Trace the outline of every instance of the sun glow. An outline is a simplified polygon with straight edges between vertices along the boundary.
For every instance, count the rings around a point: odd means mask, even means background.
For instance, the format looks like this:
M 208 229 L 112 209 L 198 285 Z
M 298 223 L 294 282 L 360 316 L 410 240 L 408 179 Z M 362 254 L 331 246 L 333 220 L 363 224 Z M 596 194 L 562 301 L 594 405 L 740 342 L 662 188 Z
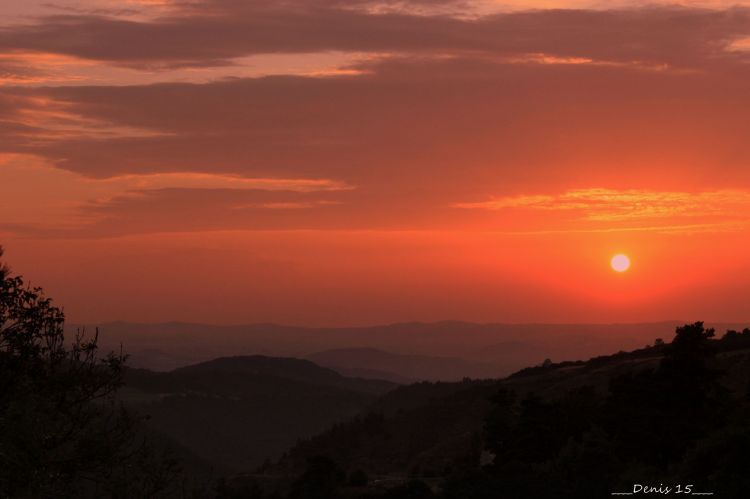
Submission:
M 620 273 L 627 271 L 630 267 L 631 263 L 629 257 L 624 254 L 616 254 L 611 258 L 610 264 L 613 270 Z

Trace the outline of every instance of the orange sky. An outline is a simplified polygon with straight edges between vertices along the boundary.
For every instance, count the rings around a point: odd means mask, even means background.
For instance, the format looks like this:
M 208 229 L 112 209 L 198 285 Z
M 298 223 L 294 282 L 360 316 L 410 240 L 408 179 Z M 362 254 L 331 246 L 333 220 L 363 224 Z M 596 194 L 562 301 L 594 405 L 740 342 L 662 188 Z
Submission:
M 75 322 L 183 320 L 215 323 L 274 322 L 320 326 L 448 319 L 519 322 L 630 322 L 656 320 L 750 321 L 743 290 L 750 277 L 750 93 L 750 2 L 686 1 L 680 3 L 516 0 L 504 2 L 451 0 L 372 1 L 88 0 L 56 2 L 2 0 L 0 19 L 0 239 L 12 268 L 47 289 Z M 633 268 L 619 275 L 609 268 L 609 258 L 620 251 L 630 256 Z

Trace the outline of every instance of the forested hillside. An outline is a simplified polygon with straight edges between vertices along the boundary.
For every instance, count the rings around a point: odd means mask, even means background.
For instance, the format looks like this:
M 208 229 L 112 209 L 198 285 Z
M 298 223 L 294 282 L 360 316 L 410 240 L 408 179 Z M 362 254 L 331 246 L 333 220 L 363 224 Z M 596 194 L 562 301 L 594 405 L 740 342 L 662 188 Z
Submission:
M 294 475 L 311 481 L 310 465 L 320 469 L 322 460 L 332 469 L 369 476 L 368 488 L 349 486 L 343 479 L 327 493 L 348 497 L 541 498 L 549 497 L 594 498 L 629 489 L 642 481 L 680 483 L 737 498 L 749 486 L 747 456 L 750 451 L 750 386 L 750 330 L 727 332 L 719 341 L 713 331 L 698 323 L 678 328 L 673 342 L 578 362 L 551 364 L 525 369 L 504 380 L 417 384 L 392 390 L 371 406 L 371 412 L 298 444 L 275 466 L 256 478 L 272 483 L 275 475 L 288 483 Z
M 299 438 L 311 436 L 338 421 L 342 421 L 358 413 L 378 396 L 395 387 L 391 382 L 345 377 L 305 360 L 256 356 L 222 358 L 164 373 L 136 369 L 127 371 L 121 398 L 131 410 L 148 416 L 148 426 L 170 438 L 223 471 L 236 471 L 254 468 L 266 460 L 276 458 Z

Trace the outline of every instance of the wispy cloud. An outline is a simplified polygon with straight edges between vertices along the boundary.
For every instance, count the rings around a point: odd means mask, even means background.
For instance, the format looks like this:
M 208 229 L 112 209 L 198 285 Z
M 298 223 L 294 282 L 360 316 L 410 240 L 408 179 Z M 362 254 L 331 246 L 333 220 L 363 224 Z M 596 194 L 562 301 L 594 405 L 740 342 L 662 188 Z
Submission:
M 313 200 L 315 201 L 295 202 L 290 201 L 276 202 L 252 203 L 245 203 L 232 206 L 232 209 L 237 210 L 257 209 L 258 208 L 274 210 L 294 210 L 309 209 L 327 206 L 334 206 L 342 204 L 340 201 L 324 200 Z
M 726 49 L 731 52 L 750 52 L 750 37 L 742 37 L 734 40 L 729 43 Z
M 666 224 L 587 228 L 570 228 L 526 230 L 492 231 L 483 231 L 487 233 L 516 236 L 526 236 L 568 234 L 602 234 L 625 233 L 648 233 L 681 235 L 711 233 L 729 233 L 747 229 L 749 225 L 747 221 L 735 221 L 731 222 L 708 223 L 688 224 Z
M 127 138 L 149 138 L 169 135 L 168 132 L 152 130 L 141 127 L 119 124 L 103 119 L 87 116 L 78 111 L 73 103 L 41 95 L 24 95 L 14 94 L 6 98 L 12 104 L 6 113 L 0 112 L 0 124 L 8 127 L 8 135 L 15 136 L 33 146 L 74 139 L 86 139 L 97 140 Z
M 558 56 L 545 53 L 529 53 L 497 59 L 497 62 L 513 64 L 529 64 L 567 66 L 583 66 L 604 67 L 648 71 L 665 71 L 692 72 L 696 70 L 682 68 L 676 68 L 666 63 L 651 63 L 637 60 L 627 61 L 623 61 L 596 59 L 588 57 L 574 57 Z
M 163 64 L 155 63 L 142 67 L 130 65 L 122 65 L 54 53 L 29 50 L 13 50 L 0 53 L 0 87 L 19 87 L 34 88 L 56 86 L 122 86 L 155 84 L 171 82 L 194 83 L 207 83 L 232 78 L 260 78 L 265 76 L 292 75 L 315 77 L 351 76 L 369 74 L 368 65 L 392 56 L 388 53 L 352 52 L 332 51 L 271 54 L 261 54 L 205 61 L 203 65 L 182 66 L 171 63 Z
M 621 190 L 602 188 L 571 189 L 558 194 L 548 195 L 533 194 L 496 197 L 484 201 L 455 203 L 453 207 L 465 209 L 502 210 L 509 209 L 539 211 L 553 211 L 574 213 L 578 219 L 591 221 L 612 222 L 685 218 L 735 218 L 742 213 L 750 213 L 750 191 L 742 190 L 720 190 L 696 192 L 643 190 L 635 189 Z
M 612 10 L 570 10 L 571 3 L 537 5 L 541 7 L 565 7 L 569 9 L 541 10 L 498 14 L 464 0 L 376 2 L 367 1 L 293 0 L 277 2 L 207 0 L 200 2 L 144 2 L 130 3 L 137 11 L 162 12 L 161 16 L 145 19 L 88 12 L 42 17 L 36 23 L 11 25 L 0 31 L 0 52 L 27 50 L 56 53 L 131 67 L 200 67 L 255 54 L 304 53 L 332 51 L 351 52 L 406 52 L 423 54 L 439 51 L 461 54 L 467 51 L 511 56 L 542 52 L 558 61 L 602 60 L 626 62 L 633 60 L 674 65 L 701 65 L 723 50 L 725 40 L 748 35 L 746 10 L 734 9 L 731 13 L 697 9 L 684 9 L 677 18 L 674 7 Z
M 103 179 L 84 179 L 88 183 L 101 186 L 119 186 L 121 190 L 132 190 L 136 191 L 170 189 L 231 189 L 304 192 L 327 191 L 350 190 L 354 187 L 343 182 L 329 179 L 277 178 L 251 178 L 228 174 L 175 172 L 173 173 L 160 173 L 136 175 L 124 175 Z
M 93 178 L 57 168 L 36 157 L 0 154 L 0 211 L 3 215 L 3 226 L 15 232 L 24 225 L 56 231 L 82 231 L 108 217 L 135 217 L 144 222 L 171 213 L 173 224 L 180 219 L 179 213 L 194 211 L 208 213 L 216 220 L 227 218 L 239 223 L 238 214 L 260 210 L 278 211 L 308 209 L 341 203 L 335 200 L 319 199 L 320 196 L 333 197 L 337 193 L 351 190 L 355 187 L 341 180 L 318 178 L 294 178 L 248 177 L 225 173 L 179 172 L 118 175 L 106 178 Z M 134 209 L 147 205 L 150 211 L 136 214 Z M 17 207 L 34 198 L 34 203 L 21 210 Z M 186 217 L 185 222 L 190 224 L 191 218 Z

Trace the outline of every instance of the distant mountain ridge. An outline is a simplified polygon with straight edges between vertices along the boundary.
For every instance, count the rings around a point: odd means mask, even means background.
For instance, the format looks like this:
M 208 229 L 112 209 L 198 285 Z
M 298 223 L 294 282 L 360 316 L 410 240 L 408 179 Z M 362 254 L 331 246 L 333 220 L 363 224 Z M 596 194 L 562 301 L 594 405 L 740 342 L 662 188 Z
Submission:
M 100 344 L 105 349 L 119 349 L 123 344 L 132 366 L 164 371 L 221 357 L 239 355 L 260 355 L 303 358 L 328 350 L 370 348 L 400 355 L 459 358 L 472 363 L 490 364 L 495 367 L 489 374 L 500 378 L 522 368 L 540 364 L 547 358 L 557 361 L 594 357 L 621 350 L 631 350 L 653 343 L 655 339 L 671 337 L 679 321 L 632 324 L 482 324 L 453 321 L 435 323 L 408 323 L 366 327 L 316 328 L 262 324 L 223 326 L 171 322 L 159 324 L 140 324 L 117 322 L 100 324 Z M 457 380 L 455 370 L 447 368 L 430 379 Z M 707 324 L 721 330 L 742 326 L 731 324 Z M 371 369 L 365 366 L 346 366 L 341 372 L 352 373 L 351 369 Z
M 336 387 L 360 392 L 381 394 L 394 387 L 393 383 L 384 380 L 370 379 L 343 376 L 335 371 L 305 359 L 291 358 L 280 358 L 258 355 L 245 356 L 224 357 L 172 370 L 172 374 L 178 376 L 186 374 L 207 373 L 229 373 L 233 375 L 277 377 L 315 385 Z
M 473 362 L 454 357 L 396 354 L 373 348 L 347 348 L 328 350 L 310 355 L 306 357 L 319 365 L 331 368 L 340 372 L 351 372 L 356 369 L 369 370 L 374 373 L 392 373 L 390 380 L 399 378 L 417 381 L 427 380 L 432 381 L 443 380 L 452 381 L 459 380 L 465 377 L 478 378 L 489 378 L 496 377 L 501 370 L 496 364 Z

